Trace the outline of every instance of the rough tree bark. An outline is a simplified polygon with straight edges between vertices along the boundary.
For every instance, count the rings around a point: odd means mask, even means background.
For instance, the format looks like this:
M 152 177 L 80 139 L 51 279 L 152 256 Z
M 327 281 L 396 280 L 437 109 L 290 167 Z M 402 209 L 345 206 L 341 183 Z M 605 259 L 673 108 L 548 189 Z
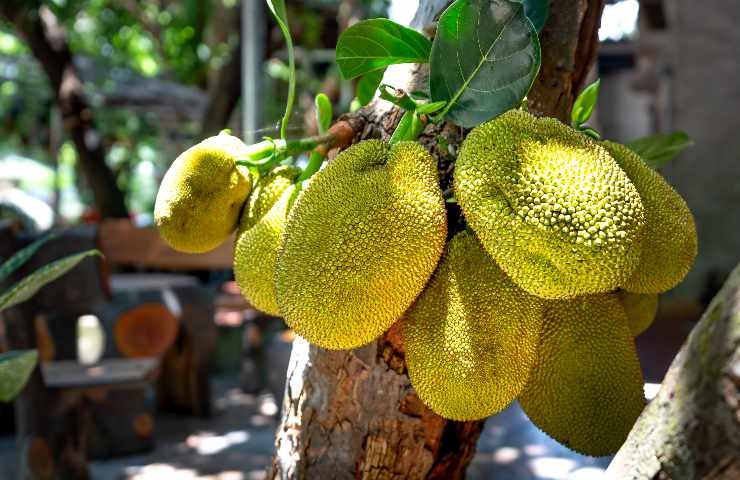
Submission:
M 473 456 L 483 422 L 453 422 L 436 415 L 423 405 L 411 386 L 407 375 L 399 324 L 395 324 L 381 339 L 365 347 L 350 351 L 328 351 L 310 345 L 300 338 L 295 341 L 288 371 L 282 422 L 277 434 L 271 477 L 283 479 L 314 478 L 412 479 L 419 478 L 455 479 L 464 477 L 466 468 Z M 603 5 L 603 0 L 561 0 L 551 2 L 551 17 L 542 33 L 543 47 L 542 73 L 530 97 L 530 110 L 565 119 L 576 93 L 581 87 L 595 57 L 596 30 Z M 363 128 L 359 128 L 355 141 L 370 137 L 388 138 L 400 116 L 384 102 L 376 102 L 359 114 Z M 439 162 L 443 189 L 448 187 L 452 162 L 447 152 L 437 148 L 436 135 L 443 135 L 451 146 L 459 145 L 465 133 L 452 124 L 439 127 L 429 126 L 419 141 L 428 146 Z M 421 0 L 412 26 L 432 35 L 435 19 L 450 2 L 442 0 Z M 395 86 L 422 84 L 426 74 L 425 68 L 401 69 L 393 67 L 389 73 Z
M 661 479 L 740 479 L 740 266 L 738 266 L 723 288 L 713 301 L 671 365 L 658 394 L 645 409 L 632 430 L 626 442 L 614 459 L 608 470 L 609 478 L 638 480 Z
M 28 43 L 33 55 L 42 66 L 48 78 L 56 102 L 62 114 L 65 131 L 74 142 L 82 171 L 93 193 L 96 205 L 103 217 L 120 217 L 124 218 L 128 216 L 123 194 L 117 185 L 113 173 L 105 163 L 105 154 L 100 136 L 94 126 L 92 111 L 86 101 L 80 76 L 74 65 L 63 28 L 59 25 L 55 16 L 47 7 L 34 4 L 36 8 L 29 6 L 29 2 L 14 0 L 4 0 L 0 6 L 0 14 L 13 24 Z

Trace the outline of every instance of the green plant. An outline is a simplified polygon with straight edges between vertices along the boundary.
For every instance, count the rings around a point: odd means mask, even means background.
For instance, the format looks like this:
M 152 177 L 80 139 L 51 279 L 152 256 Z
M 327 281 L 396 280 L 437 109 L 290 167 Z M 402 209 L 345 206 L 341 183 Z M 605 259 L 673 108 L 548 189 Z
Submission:
M 89 256 L 100 255 L 97 250 L 88 250 L 62 258 L 42 267 L 22 279 L 0 294 L 0 311 L 10 308 L 28 300 L 34 295 L 45 285 L 59 278 Z M 21 351 L 12 351 L 0 354 L 0 401 L 7 402 L 12 400 L 21 390 L 30 376 L 37 362 L 38 354 L 36 350 L 23 350 Z M 30 259 L 45 243 L 52 239 L 55 235 L 51 234 L 37 240 L 28 246 L 17 252 L 0 267 L 0 281 L 4 280 Z

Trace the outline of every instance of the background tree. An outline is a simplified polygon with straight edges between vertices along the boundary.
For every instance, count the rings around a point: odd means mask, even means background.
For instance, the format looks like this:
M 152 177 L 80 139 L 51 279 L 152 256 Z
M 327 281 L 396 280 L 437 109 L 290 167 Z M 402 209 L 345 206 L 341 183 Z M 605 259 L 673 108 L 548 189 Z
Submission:
M 299 338 L 295 341 L 288 373 L 282 423 L 277 434 L 276 449 L 271 476 L 276 478 L 462 478 L 473 454 L 484 421 L 458 422 L 446 420 L 425 407 L 411 387 L 406 371 L 403 346 L 397 323 L 379 340 L 365 347 L 350 351 L 327 351 L 311 345 Z M 550 16 L 540 36 L 542 47 L 542 68 L 529 97 L 530 109 L 536 113 L 556 117 L 568 123 L 571 106 L 595 59 L 597 46 L 597 30 L 604 2 L 600 0 L 563 0 L 550 2 Z M 399 118 L 398 113 L 383 102 L 376 102 L 348 118 L 357 133 L 356 140 L 372 137 L 389 138 Z M 466 132 L 450 124 L 428 126 L 420 138 L 442 165 L 449 164 L 437 142 L 440 135 L 453 147 L 459 145 Z M 434 21 L 451 1 L 421 0 L 412 26 L 431 35 L 434 31 Z M 412 91 L 425 84 L 428 73 L 426 66 L 409 69 L 404 78 L 394 77 L 394 86 Z

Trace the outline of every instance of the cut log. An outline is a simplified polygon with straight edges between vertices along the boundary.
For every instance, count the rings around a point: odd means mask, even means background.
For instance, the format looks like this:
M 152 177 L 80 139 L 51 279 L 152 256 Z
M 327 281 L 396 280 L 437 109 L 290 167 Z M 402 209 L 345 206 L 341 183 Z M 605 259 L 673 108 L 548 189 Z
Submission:
M 146 303 L 137 306 L 125 312 L 116 320 L 114 330 L 114 337 L 118 350 L 125 356 L 130 358 L 153 357 L 161 357 L 175 340 L 179 328 L 177 318 L 164 305 L 156 303 Z

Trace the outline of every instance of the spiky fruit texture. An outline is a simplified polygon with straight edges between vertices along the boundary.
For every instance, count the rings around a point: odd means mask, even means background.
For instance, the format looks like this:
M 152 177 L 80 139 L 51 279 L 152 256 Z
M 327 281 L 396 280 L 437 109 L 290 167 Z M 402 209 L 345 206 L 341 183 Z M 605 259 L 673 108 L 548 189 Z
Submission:
M 424 403 L 441 416 L 459 421 L 481 419 L 500 411 L 513 401 L 525 386 L 536 357 L 543 311 L 543 301 L 525 292 L 514 284 L 494 262 L 471 233 L 461 232 L 452 239 L 430 283 L 403 319 L 403 336 L 410 379 L 417 393 Z
M 245 167 L 237 166 L 235 162 L 240 152 L 246 146 L 237 138 L 223 133 L 207 139 L 183 152 L 172 164 L 163 178 L 156 198 L 154 216 L 161 237 L 176 250 L 188 253 L 202 253 L 216 248 L 236 230 L 242 208 L 251 190 L 251 176 Z
M 617 294 L 626 313 L 630 330 L 634 337 L 646 331 L 655 319 L 658 308 L 658 294 L 637 294 L 621 290 Z
M 506 113 L 472 131 L 463 143 L 456 165 L 454 181 L 455 195 L 468 221 L 486 249 L 506 273 L 520 286 L 532 294 L 549 299 L 561 299 L 614 290 L 632 274 L 640 258 L 641 236 L 645 221 L 644 210 L 637 190 L 606 150 L 593 140 L 554 119 L 534 117 L 528 113 L 516 110 Z
M 693 216 L 684 200 L 664 179 L 660 174 L 648 167 L 636 153 L 622 145 L 607 141 L 602 144 L 609 151 L 636 187 L 641 197 L 646 213 L 646 225 L 642 253 L 638 267 L 633 274 L 620 285 L 623 289 L 637 293 L 661 293 L 673 288 L 683 279 L 690 269 L 696 257 L 698 245 L 696 228 Z
M 301 171 L 297 167 L 280 166 L 258 180 L 242 215 L 235 245 L 234 262 L 235 279 L 240 287 L 243 296 L 257 309 L 271 315 L 279 315 L 274 285 L 274 274 L 280 240 L 285 227 L 288 213 L 297 193 L 294 183 Z
M 349 349 L 367 344 L 388 329 L 411 304 L 424 287 L 435 268 L 444 247 L 446 235 L 446 216 L 444 202 L 438 183 L 436 162 L 420 144 L 403 142 L 390 147 L 381 141 L 367 140 L 353 146 L 343 152 L 323 170 L 316 174 L 297 199 L 289 215 L 278 258 L 275 280 L 279 310 L 289 325 L 310 342 L 328 349 Z
M 628 326 L 626 314 L 616 295 L 605 294 L 579 297 L 571 300 L 550 302 L 546 305 L 538 358 L 526 387 L 519 398 L 523 410 L 536 425 L 559 442 L 581 453 L 597 456 L 613 453 L 621 446 L 644 406 L 643 379 L 632 335 Z

